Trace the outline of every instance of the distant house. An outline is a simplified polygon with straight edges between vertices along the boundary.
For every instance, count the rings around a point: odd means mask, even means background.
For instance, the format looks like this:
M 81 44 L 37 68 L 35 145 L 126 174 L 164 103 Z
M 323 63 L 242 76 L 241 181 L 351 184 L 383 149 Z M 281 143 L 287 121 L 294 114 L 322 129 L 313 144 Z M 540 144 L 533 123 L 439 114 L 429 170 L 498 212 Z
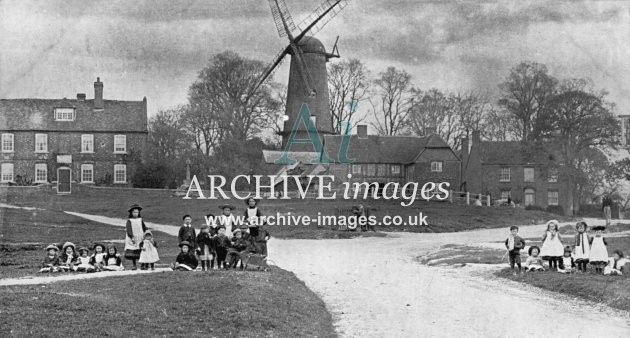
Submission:
M 472 143 L 467 139 L 462 139 L 462 189 L 475 194 L 479 193 L 491 195 L 494 200 L 505 200 L 509 197 L 516 202 L 526 206 L 531 205 L 546 208 L 550 206 L 561 206 L 566 213 L 570 210 L 567 195 L 567 187 L 563 178 L 559 176 L 559 165 L 549 151 L 541 151 L 534 149 L 529 149 L 520 142 L 512 141 L 503 142 L 487 141 L 481 141 L 479 132 L 475 131 L 472 135 Z
M 350 136 L 346 157 L 352 163 L 341 163 L 339 153 L 343 140 L 343 135 L 323 135 L 323 148 L 326 153 L 335 163 L 327 164 L 309 165 L 313 159 L 321 159 L 323 155 L 313 152 L 297 152 L 289 154 L 289 158 L 297 160 L 298 163 L 284 167 L 284 171 L 297 172 L 303 175 L 312 174 L 335 175 L 335 186 L 344 182 L 378 182 L 381 187 L 388 182 L 395 182 L 403 184 L 407 182 L 417 182 L 421 185 L 427 182 L 449 182 L 453 191 L 459 187 L 461 162 L 450 147 L 439 135 L 435 134 L 422 137 L 414 136 L 390 136 L 368 135 L 366 125 L 358 125 L 356 134 Z M 264 151 L 265 160 L 269 164 L 281 157 L 282 151 Z
M 140 101 L 103 100 L 103 84 L 98 78 L 94 85 L 94 99 L 88 101 L 85 94 L 77 94 L 76 99 L 0 99 L 0 130 L 1 138 L 0 161 L 0 184 L 20 184 L 55 182 L 61 183 L 59 192 L 70 192 L 70 182 L 89 184 L 98 183 L 125 186 L 130 184 L 133 169 L 132 162 L 139 159 L 145 148 L 148 133 L 147 126 L 147 103 L 146 98 Z

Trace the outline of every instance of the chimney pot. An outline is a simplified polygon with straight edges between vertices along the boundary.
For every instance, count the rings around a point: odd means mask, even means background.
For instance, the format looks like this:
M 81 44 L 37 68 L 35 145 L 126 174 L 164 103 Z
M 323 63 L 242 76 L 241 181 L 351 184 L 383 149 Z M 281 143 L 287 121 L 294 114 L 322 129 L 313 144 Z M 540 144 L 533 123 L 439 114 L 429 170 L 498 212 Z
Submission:
M 86 99 L 86 94 L 84 93 L 77 93 L 77 100 L 80 101 L 85 101 Z
M 103 84 L 104 83 L 100 82 L 100 77 L 97 77 L 97 81 L 95 82 L 94 83 L 94 109 L 102 109 L 104 108 L 103 95 Z
M 363 124 L 359 125 L 357 125 L 357 134 L 359 138 L 367 138 L 368 134 L 368 132 L 367 125 Z

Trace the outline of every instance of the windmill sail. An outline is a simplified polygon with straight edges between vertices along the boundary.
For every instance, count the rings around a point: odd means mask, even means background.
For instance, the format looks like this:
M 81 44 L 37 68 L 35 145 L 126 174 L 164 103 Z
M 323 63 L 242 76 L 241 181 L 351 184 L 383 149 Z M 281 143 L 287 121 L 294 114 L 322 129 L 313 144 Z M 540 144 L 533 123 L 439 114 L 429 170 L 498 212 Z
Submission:
M 284 0 L 268 0 L 271 10 L 272 14 L 278 33 L 280 37 L 287 37 L 287 31 L 284 26 L 284 23 L 286 23 L 287 27 L 291 33 L 296 31 L 296 27 L 289 11 Z
M 271 77 L 280 64 L 281 64 L 289 50 L 288 47 L 280 51 L 275 57 L 273 62 L 268 65 L 264 70 L 259 80 L 255 86 L 254 86 L 250 92 L 250 96 L 254 92 L 270 77 Z
M 314 10 L 311 14 L 298 24 L 297 28 L 301 32 L 300 37 L 305 34 L 314 35 L 317 33 L 348 4 L 348 0 L 325 0 L 321 5 Z

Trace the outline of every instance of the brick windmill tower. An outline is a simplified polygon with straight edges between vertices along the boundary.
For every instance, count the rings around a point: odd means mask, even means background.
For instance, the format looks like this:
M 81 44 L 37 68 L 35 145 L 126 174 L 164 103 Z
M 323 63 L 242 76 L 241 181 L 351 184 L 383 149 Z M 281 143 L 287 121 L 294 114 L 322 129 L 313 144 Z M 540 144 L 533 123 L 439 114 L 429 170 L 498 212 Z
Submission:
M 335 43 L 331 53 L 327 53 L 322 43 L 313 36 L 318 32 L 347 5 L 347 0 L 326 0 L 309 16 L 296 26 L 293 20 L 284 0 L 268 0 L 276 27 L 281 38 L 287 37 L 289 41 L 288 45 L 280 51 L 272 63 L 266 68 L 254 89 L 255 90 L 270 77 L 287 55 L 291 56 L 285 117 L 282 134 L 282 148 L 286 146 L 289 137 L 304 103 L 308 105 L 312 121 L 320 136 L 332 133 L 331 117 L 329 101 L 326 63 L 331 58 L 339 57 Z M 300 123 L 295 137 L 301 139 L 308 139 L 308 131 L 304 123 Z M 296 144 L 290 150 L 295 151 L 313 151 L 312 145 Z

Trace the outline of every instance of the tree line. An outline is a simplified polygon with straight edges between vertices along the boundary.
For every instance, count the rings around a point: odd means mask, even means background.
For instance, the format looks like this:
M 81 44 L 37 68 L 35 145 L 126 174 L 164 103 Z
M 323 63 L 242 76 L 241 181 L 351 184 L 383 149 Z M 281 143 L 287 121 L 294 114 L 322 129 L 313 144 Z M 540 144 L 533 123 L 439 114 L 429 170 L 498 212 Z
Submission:
M 621 126 L 614 114 L 615 105 L 607 100 L 605 91 L 597 91 L 589 79 L 559 79 L 551 75 L 545 65 L 533 62 L 521 62 L 514 66 L 498 86 L 499 96 L 473 91 L 446 91 L 434 88 L 422 89 L 414 84 L 412 75 L 402 69 L 391 67 L 374 74 L 358 58 L 328 63 L 329 100 L 332 131 L 343 134 L 339 122 L 347 121 L 354 125 L 367 122 L 379 135 L 417 135 L 438 134 L 454 149 L 461 148 L 461 139 L 470 136 L 474 130 L 479 130 L 484 140 L 523 142 L 529 150 L 547 152 L 563 176 L 568 177 L 575 208 L 582 202 L 596 197 L 594 191 L 613 192 L 630 167 L 628 160 L 613 163 L 607 160 L 606 153 L 621 146 Z M 187 104 L 159 111 L 149 122 L 148 158 L 134 180 L 136 186 L 174 188 L 181 184 L 185 174 L 186 159 L 190 161 L 192 173 L 203 177 L 208 174 L 220 174 L 228 178 L 245 173 L 271 173 L 274 169 L 264 164 L 262 149 L 279 149 L 280 138 L 276 133 L 282 130 L 286 89 L 283 85 L 270 81 L 252 91 L 265 66 L 261 61 L 247 58 L 229 50 L 213 56 L 189 88 Z

